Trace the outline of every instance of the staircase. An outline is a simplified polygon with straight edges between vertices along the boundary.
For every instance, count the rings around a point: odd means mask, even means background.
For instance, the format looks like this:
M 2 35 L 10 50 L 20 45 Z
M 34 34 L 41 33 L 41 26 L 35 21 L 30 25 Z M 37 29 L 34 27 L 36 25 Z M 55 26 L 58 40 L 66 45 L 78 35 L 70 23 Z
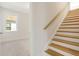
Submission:
M 60 26 L 53 39 L 52 38 L 52 42 L 48 45 L 48 49 L 45 51 L 48 55 L 55 56 L 79 56 L 79 9 L 75 9 L 77 10 L 73 10 L 69 12 L 69 13 Z

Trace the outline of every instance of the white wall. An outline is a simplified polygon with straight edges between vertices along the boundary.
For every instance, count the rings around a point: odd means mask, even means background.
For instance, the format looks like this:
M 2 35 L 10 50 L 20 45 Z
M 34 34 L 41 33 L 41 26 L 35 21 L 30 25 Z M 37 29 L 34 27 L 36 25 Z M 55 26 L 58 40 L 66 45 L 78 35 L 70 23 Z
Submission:
M 78 9 L 79 7 L 79 2 L 70 2 L 70 10 Z
M 62 11 L 61 13 L 55 20 L 53 19 L 54 20 L 51 25 L 48 25 L 50 26 L 46 29 L 48 36 L 48 37 L 50 40 L 54 38 L 53 37 L 61 24 L 62 23 L 64 19 L 67 15 L 69 11 L 69 3 L 65 4 L 64 4 L 59 12 Z M 64 8 L 63 9 L 63 7 L 64 7 Z
M 31 37 L 31 41 L 32 49 L 31 47 L 32 51 L 31 49 L 32 55 L 38 56 L 37 55 L 41 56 L 46 55 L 44 51 L 47 46 L 46 46 L 49 40 L 48 41 L 48 36 L 47 32 L 43 29 L 48 22 L 52 19 L 53 19 L 53 18 L 63 7 L 66 3 L 59 3 L 55 2 L 49 3 L 44 2 L 40 3 L 39 2 L 37 3 L 31 3 L 31 5 L 30 9 L 31 7 L 30 14 L 31 17 L 29 22 L 30 26 L 30 30 L 31 28 L 30 33 Z
M 25 39 L 21 39 L 21 40 L 7 41 L 9 42 L 0 43 L 0 56 L 30 56 L 29 44 L 29 40 Z
M 7 15 L 12 15 L 17 16 L 18 20 L 17 18 L 17 31 L 13 32 L 4 32 L 3 30 L 3 34 L 0 34 L 0 37 L 1 35 L 2 39 L 0 39 L 0 48 L 1 46 L 0 51 L 3 51 L 1 52 L 3 53 L 0 52 L 0 55 L 29 55 L 29 39 L 28 26 L 28 12 L 27 14 L 14 11 L 4 8 L 0 8 L 1 11 L 0 12 L 2 12 L 2 14 L 0 14 L 2 18 L 3 21 L 4 19 Z M 4 25 L 4 22 L 3 23 Z M 28 52 L 27 53 L 27 51 L 28 51 Z
M 14 40 L 14 37 L 15 39 L 24 39 L 24 38 L 28 38 L 28 14 L 20 13 L 15 11 L 12 11 L 4 8 L 3 7 L 1 12 L 2 12 L 2 16 L 3 17 L 2 20 L 5 20 L 5 17 L 9 15 L 14 15 L 14 16 L 17 16 L 17 31 L 14 32 L 5 32 L 3 31 L 4 38 L 6 38 L 6 40 L 9 40 L 10 41 L 10 40 Z M 4 26 L 5 26 L 5 23 Z M 5 39 L 4 40 L 5 41 Z M 5 21 L 4 21 L 5 22 Z M 13 39 L 12 38 L 13 38 Z

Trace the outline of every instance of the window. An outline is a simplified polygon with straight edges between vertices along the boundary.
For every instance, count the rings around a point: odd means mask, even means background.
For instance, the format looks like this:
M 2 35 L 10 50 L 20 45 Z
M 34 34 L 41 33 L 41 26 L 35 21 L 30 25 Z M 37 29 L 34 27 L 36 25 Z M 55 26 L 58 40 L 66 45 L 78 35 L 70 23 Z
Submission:
M 5 31 L 7 32 L 14 31 L 18 30 L 16 28 L 16 18 L 17 20 L 16 16 L 7 16 L 5 20 Z

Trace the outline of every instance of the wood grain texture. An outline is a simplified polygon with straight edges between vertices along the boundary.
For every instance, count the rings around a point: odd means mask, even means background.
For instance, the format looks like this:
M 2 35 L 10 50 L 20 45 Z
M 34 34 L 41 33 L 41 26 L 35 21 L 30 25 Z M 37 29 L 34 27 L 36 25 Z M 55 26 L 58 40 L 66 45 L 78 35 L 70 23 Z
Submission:
M 59 29 L 79 29 L 79 27 L 59 27 Z
M 55 48 L 56 48 L 63 51 L 71 54 L 75 56 L 79 56 L 79 51 L 78 51 L 68 48 L 65 47 L 52 43 L 48 45 Z
M 56 41 L 68 44 L 72 45 L 77 46 L 79 47 L 79 43 L 69 41 L 57 39 L 52 39 L 55 41 Z
M 68 13 L 67 17 L 64 20 L 60 26 L 56 33 L 55 36 L 53 37 L 53 39 L 51 39 L 52 40 L 52 43 L 51 43 L 47 46 L 52 47 L 62 51 L 74 55 L 74 56 L 79 56 L 79 52 L 77 47 L 79 47 L 79 9 L 75 9 L 75 10 L 69 11 L 69 13 Z M 49 48 L 46 51 L 49 54 L 54 56 L 62 56 L 61 53 L 60 54 L 57 52 L 56 51 L 53 51 L 53 49 L 50 49 Z M 76 47 L 75 49 L 72 46 Z M 66 47 L 66 45 L 70 47 Z M 62 45 L 62 42 L 64 45 Z M 56 41 L 54 42 L 54 41 Z M 58 43 L 58 42 L 60 42 Z M 77 48 L 77 49 L 76 48 Z M 63 55 L 64 55 L 64 54 Z
M 63 56 L 63 55 L 56 52 L 50 49 L 46 49 L 48 50 L 44 51 L 52 56 Z
M 73 38 L 79 39 L 79 36 L 74 35 L 76 36 L 72 35 L 64 34 L 56 34 L 56 36 L 66 37 Z

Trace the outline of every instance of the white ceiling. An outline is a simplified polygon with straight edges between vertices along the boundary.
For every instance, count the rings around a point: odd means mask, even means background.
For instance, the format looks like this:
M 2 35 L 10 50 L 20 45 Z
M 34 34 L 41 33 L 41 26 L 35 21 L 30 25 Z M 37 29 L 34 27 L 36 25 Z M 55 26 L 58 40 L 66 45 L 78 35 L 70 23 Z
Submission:
M 0 6 L 4 8 L 7 8 L 12 10 L 21 12 L 26 13 L 29 11 L 29 2 L 0 2 Z

